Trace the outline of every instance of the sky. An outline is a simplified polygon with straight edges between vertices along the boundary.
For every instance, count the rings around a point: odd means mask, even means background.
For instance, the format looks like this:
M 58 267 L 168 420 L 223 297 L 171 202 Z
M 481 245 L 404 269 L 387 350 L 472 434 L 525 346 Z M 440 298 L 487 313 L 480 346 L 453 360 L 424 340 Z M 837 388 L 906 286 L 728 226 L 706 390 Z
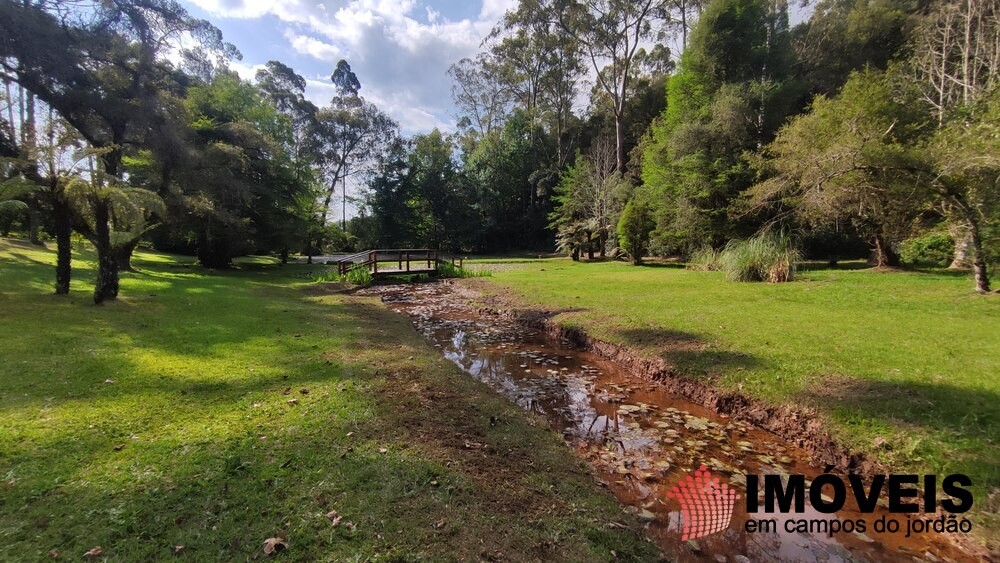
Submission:
M 346 59 L 362 84 L 361 94 L 398 121 L 404 134 L 409 135 L 434 129 L 454 130 L 457 119 L 451 95 L 451 82 L 446 73 L 450 65 L 479 51 L 481 42 L 507 9 L 517 4 L 514 0 L 181 0 L 191 14 L 209 20 L 222 31 L 225 39 L 241 51 L 244 59 L 230 65 L 245 78 L 251 78 L 268 60 L 279 60 L 307 79 L 307 96 L 319 106 L 328 104 L 335 91 L 329 79 L 338 60 Z

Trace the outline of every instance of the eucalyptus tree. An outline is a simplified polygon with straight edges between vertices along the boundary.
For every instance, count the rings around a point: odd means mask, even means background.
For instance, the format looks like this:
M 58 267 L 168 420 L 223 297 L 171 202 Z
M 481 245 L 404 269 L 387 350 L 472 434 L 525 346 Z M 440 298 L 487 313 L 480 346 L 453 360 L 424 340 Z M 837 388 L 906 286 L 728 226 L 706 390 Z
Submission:
M 569 154 L 567 138 L 573 106 L 585 69 L 580 43 L 557 23 L 556 11 L 560 6 L 556 0 L 523 0 L 514 10 L 508 11 L 483 42 L 490 43 L 490 55 L 500 80 L 508 86 L 519 106 L 532 117 L 547 123 L 555 143 L 554 169 L 561 170 Z
M 468 148 L 474 148 L 475 143 L 496 129 L 502 126 L 508 114 L 515 95 L 514 90 L 508 82 L 504 81 L 499 70 L 500 64 L 491 54 L 481 53 L 474 59 L 464 58 L 449 67 L 448 74 L 452 80 L 452 97 L 461 115 L 457 126 L 472 138 Z
M 669 3 L 665 0 L 560 0 L 554 13 L 557 23 L 578 42 L 585 56 L 591 64 L 596 75 L 596 83 L 609 96 L 615 123 L 615 153 L 616 171 L 623 175 L 625 166 L 624 116 L 629 94 L 635 59 L 643 43 L 663 37 L 669 16 Z
M 361 84 L 347 62 L 341 60 L 331 78 L 338 90 L 338 95 L 333 98 L 329 106 L 322 108 L 317 112 L 315 122 L 315 150 L 327 183 L 321 214 L 321 224 L 326 225 L 331 203 L 339 184 L 343 188 L 342 229 L 346 231 L 346 214 L 347 198 L 346 181 L 349 176 L 370 173 L 376 162 L 376 157 L 390 145 L 398 134 L 398 124 L 375 105 L 359 95 Z

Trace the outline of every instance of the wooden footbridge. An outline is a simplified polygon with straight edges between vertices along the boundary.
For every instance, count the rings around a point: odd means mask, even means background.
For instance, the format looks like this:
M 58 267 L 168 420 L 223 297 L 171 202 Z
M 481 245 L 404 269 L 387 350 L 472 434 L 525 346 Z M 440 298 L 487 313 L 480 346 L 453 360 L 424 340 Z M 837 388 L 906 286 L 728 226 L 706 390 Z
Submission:
M 463 262 L 462 258 L 448 257 L 442 256 L 438 250 L 428 249 L 376 249 L 342 257 L 335 262 L 338 268 L 338 274 L 343 275 L 349 271 L 358 268 L 367 269 L 374 278 L 397 275 L 424 274 L 436 274 L 440 263 L 449 263 L 456 266 L 461 267 Z

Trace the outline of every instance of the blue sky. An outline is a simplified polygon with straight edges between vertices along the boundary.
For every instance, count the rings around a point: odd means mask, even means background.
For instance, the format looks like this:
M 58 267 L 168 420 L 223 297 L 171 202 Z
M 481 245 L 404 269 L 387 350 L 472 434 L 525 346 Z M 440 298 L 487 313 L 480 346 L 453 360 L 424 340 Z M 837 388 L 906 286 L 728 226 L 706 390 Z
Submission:
M 453 63 L 477 52 L 481 41 L 506 10 L 515 5 L 515 0 L 461 1 L 457 0 L 196 0 L 181 0 L 192 14 L 209 20 L 223 31 L 224 37 L 242 52 L 243 60 L 231 65 L 248 79 L 268 60 L 279 60 L 292 67 L 308 81 L 307 95 L 318 105 L 326 105 L 334 93 L 329 77 L 337 62 L 343 58 L 349 62 L 362 84 L 362 94 L 398 120 L 405 134 L 425 132 L 435 127 L 452 130 L 456 120 L 447 68 Z

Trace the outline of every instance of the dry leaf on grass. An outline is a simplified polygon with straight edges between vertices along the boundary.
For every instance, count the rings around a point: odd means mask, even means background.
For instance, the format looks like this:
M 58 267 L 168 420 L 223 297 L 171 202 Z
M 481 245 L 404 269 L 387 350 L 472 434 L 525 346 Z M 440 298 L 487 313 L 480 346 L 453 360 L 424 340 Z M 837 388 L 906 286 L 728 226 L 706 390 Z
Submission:
M 177 545 L 173 546 L 173 553 L 178 554 L 182 552 L 185 548 L 185 546 L 181 545 Z
M 100 556 L 103 554 L 103 550 L 100 546 L 96 546 L 83 554 L 88 558 L 95 558 Z
M 55 559 L 59 558 L 59 553 L 58 549 L 53 549 L 48 552 L 48 557 Z
M 263 550 L 265 554 L 270 555 L 288 548 L 288 543 L 284 538 L 276 537 L 265 539 Z
M 331 525 L 335 527 L 341 522 L 342 516 L 338 514 L 336 510 L 332 510 L 326 514 L 326 518 L 331 521 Z
M 300 401 L 296 398 L 292 398 L 287 401 L 289 405 L 297 405 L 299 402 Z

